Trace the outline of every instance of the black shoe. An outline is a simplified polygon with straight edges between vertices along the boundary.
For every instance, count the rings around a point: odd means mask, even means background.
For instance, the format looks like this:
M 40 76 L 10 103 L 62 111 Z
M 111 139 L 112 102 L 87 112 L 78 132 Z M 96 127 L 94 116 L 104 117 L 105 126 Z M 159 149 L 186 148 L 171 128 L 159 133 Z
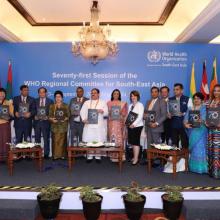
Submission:
M 100 164 L 101 163 L 101 159 L 95 159 L 96 163 Z
M 47 160 L 51 158 L 47 155 L 45 155 L 44 158 L 45 159 Z
M 156 168 L 160 166 L 160 164 L 154 163 L 151 165 L 153 168 Z
M 32 161 L 32 158 L 28 157 L 26 157 L 25 160 L 28 161 Z
M 135 163 L 132 162 L 132 166 L 134 166 L 138 164 L 140 162 L 138 161 Z
M 87 158 L 86 163 L 91 163 L 92 161 L 92 159 L 88 159 Z

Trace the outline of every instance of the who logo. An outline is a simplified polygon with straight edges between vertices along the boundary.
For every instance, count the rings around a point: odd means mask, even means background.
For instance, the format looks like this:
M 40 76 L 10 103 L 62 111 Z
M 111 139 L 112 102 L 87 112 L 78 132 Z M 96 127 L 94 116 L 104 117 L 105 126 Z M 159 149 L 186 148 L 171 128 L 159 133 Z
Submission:
M 152 63 L 156 63 L 160 61 L 161 59 L 161 53 L 159 51 L 153 50 L 151 51 L 150 51 L 147 53 L 147 57 L 148 61 Z

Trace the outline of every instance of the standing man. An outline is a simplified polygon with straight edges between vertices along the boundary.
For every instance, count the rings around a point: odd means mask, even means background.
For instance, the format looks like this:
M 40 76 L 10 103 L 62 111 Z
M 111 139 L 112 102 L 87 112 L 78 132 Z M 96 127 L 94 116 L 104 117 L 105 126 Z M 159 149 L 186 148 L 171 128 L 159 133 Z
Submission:
M 80 112 L 80 115 L 84 124 L 83 134 L 82 138 L 84 142 L 94 142 L 92 141 L 101 142 L 105 142 L 107 139 L 107 127 L 105 122 L 104 119 L 108 114 L 108 108 L 106 102 L 100 99 L 100 93 L 99 89 L 95 88 L 94 87 L 91 91 L 91 99 L 86 101 L 84 103 Z M 101 154 L 95 154 L 95 155 L 91 153 L 87 155 L 87 161 L 88 163 L 92 161 L 93 157 L 95 157 L 96 161 L 96 162 L 100 163 L 101 158 Z
M 81 87 L 77 87 L 76 92 L 76 97 L 72 98 L 70 101 L 69 107 L 71 116 L 70 117 L 70 133 L 71 145 L 74 146 L 74 144 L 77 144 L 82 141 L 82 136 L 84 124 L 82 121 L 80 114 L 80 111 L 84 102 L 88 100 L 88 98 L 84 97 L 84 89 Z M 76 143 L 74 143 L 75 139 L 78 142 Z
M 179 107 L 180 111 L 175 115 L 168 113 L 168 117 L 171 118 L 172 137 L 172 144 L 176 146 L 180 145 L 179 144 L 179 139 L 180 137 L 182 147 L 187 148 L 188 148 L 188 138 L 183 124 L 184 116 L 186 112 L 188 107 L 187 108 L 189 97 L 183 95 L 183 86 L 181 83 L 177 83 L 175 84 L 174 85 L 174 97 L 169 98 L 169 101 L 175 100 L 179 103 Z
M 47 89 L 43 87 L 40 87 L 38 90 L 38 96 L 40 97 L 35 100 L 37 113 L 35 117 L 34 123 L 35 137 L 35 142 L 37 143 L 41 143 L 41 136 L 43 136 L 44 146 L 44 158 L 47 159 L 49 158 L 50 150 L 50 123 L 48 119 L 49 113 L 49 106 L 54 103 L 53 102 L 51 99 L 47 98 Z
M 172 119 L 168 118 L 164 121 L 164 133 L 163 131 L 161 135 L 162 143 L 166 143 L 167 145 L 171 144 L 168 142 L 171 141 L 171 135 L 172 137 L 171 128 L 171 120 Z M 165 102 L 168 109 L 169 92 L 170 91 L 169 87 L 165 86 L 164 86 L 160 88 L 160 96 Z
M 14 97 L 13 101 L 14 107 L 14 113 L 15 117 L 14 122 L 15 131 L 16 139 L 16 143 L 20 143 L 23 141 L 29 141 L 31 140 L 32 126 L 32 121 L 34 116 L 36 112 L 35 106 L 35 102 L 34 98 L 30 97 L 29 94 L 29 88 L 27 85 L 24 85 L 20 86 L 20 95 L 15 97 Z
M 146 104 L 145 110 L 146 130 L 148 142 L 148 146 L 151 144 L 159 144 L 160 142 L 161 134 L 163 131 L 163 123 L 165 120 L 167 116 L 167 109 L 165 101 L 159 97 L 159 88 L 157 87 L 152 87 L 151 90 L 151 100 L 149 100 Z

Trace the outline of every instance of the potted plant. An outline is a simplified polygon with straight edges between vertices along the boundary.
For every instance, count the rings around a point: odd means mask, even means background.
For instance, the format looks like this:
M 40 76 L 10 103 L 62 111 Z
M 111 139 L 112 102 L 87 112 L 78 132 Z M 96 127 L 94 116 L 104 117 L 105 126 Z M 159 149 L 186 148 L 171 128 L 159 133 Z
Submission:
M 60 189 L 54 184 L 50 184 L 47 186 L 42 188 L 40 192 L 37 196 L 37 200 L 40 208 L 41 215 L 46 219 L 52 219 L 56 217 L 58 213 L 60 201 L 61 201 L 62 194 Z
M 181 213 L 182 208 L 184 199 L 181 192 L 182 188 L 181 186 L 170 186 L 166 185 L 165 188 L 165 195 L 164 193 L 161 197 L 163 202 L 163 210 L 165 217 L 166 217 L 171 220 L 177 220 L 179 217 Z
M 93 187 L 89 186 L 85 186 L 81 188 L 80 193 L 80 198 L 82 201 L 83 207 L 83 211 L 84 215 L 87 220 L 96 220 L 99 218 L 101 211 L 101 206 L 103 197 L 96 192 L 94 191 Z
M 122 195 L 123 199 L 126 213 L 129 220 L 139 220 L 141 217 L 143 213 L 144 207 L 146 201 L 146 197 L 145 196 L 140 194 L 139 191 L 141 190 L 136 182 L 132 182 L 130 187 L 127 188 L 127 194 Z

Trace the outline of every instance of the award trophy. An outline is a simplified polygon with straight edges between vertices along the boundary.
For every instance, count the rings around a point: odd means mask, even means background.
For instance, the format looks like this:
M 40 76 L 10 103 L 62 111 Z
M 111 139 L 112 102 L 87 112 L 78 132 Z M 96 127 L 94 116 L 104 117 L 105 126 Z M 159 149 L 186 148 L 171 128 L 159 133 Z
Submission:
M 96 109 L 88 109 L 88 123 L 91 124 L 98 124 L 98 110 Z
M 120 120 L 120 118 L 121 106 L 112 106 L 111 109 L 111 119 L 114 120 Z
M 201 126 L 200 119 L 200 111 L 198 110 L 190 110 L 189 112 L 189 116 L 188 121 L 192 126 L 193 128 L 197 128 Z
M 9 106 L 5 105 L 0 105 L 0 119 L 9 120 L 10 119 L 9 110 Z

